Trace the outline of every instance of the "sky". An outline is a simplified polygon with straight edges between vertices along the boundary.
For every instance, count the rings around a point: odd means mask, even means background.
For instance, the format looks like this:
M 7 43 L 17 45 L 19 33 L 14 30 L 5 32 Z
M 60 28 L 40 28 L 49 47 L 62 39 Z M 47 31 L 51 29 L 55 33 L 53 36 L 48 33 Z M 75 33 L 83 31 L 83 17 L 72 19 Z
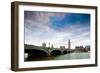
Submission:
M 55 12 L 51 12 L 29 11 L 24 11 L 24 22 L 25 32 L 24 30 L 25 38 L 25 44 L 28 44 L 40 46 L 45 42 L 47 45 L 48 47 L 48 43 L 53 44 L 53 46 L 58 48 L 61 46 L 65 46 L 67 49 L 68 45 L 68 40 L 72 41 L 71 42 L 71 48 L 74 49 L 76 45 L 77 46 L 84 45 L 82 46 L 89 45 L 90 45 L 90 14 L 76 13 L 67 13 Z

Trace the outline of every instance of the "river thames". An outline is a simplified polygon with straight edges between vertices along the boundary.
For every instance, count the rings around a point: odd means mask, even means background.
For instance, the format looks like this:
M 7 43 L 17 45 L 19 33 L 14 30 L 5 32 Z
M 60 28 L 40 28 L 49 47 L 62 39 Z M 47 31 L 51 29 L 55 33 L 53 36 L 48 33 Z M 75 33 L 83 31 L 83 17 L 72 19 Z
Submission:
M 77 53 L 79 52 L 75 52 L 73 53 L 65 54 L 54 56 L 43 57 L 35 58 L 31 58 L 33 57 L 29 58 L 28 57 L 24 59 L 26 60 L 24 61 L 38 61 L 51 60 L 67 60 L 80 59 L 89 59 L 90 57 L 90 52 L 83 52 Z

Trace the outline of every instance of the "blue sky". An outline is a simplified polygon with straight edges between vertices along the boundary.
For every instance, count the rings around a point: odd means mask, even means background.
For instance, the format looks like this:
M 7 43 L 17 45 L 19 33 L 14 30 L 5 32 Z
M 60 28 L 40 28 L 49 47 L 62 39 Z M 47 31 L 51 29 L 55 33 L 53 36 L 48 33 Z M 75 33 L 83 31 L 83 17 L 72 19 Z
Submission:
M 68 43 L 67 45 L 68 40 L 71 40 L 71 47 L 73 48 L 78 45 L 84 45 L 82 46 L 89 45 L 90 43 L 90 14 L 84 14 L 74 13 L 70 13 L 50 12 L 29 11 L 25 11 L 24 13 L 24 17 L 25 31 L 25 43 L 29 44 L 33 44 L 36 45 L 41 46 L 42 43 L 45 42 L 47 43 L 47 46 L 49 42 L 55 45 L 54 46 L 54 47 L 65 46 L 66 46 L 67 49 L 67 47 Z
M 88 14 L 81 14 L 69 13 L 70 14 L 65 14 L 65 17 L 61 19 L 61 17 L 58 17 L 54 16 L 50 17 L 50 20 L 52 24 L 51 23 L 51 27 L 55 29 L 55 30 L 59 30 L 61 28 L 62 29 L 67 26 L 69 27 L 70 26 L 77 25 L 75 24 L 80 24 L 82 26 L 80 27 L 89 26 L 90 22 L 90 15 Z M 88 25 L 87 26 L 87 24 L 88 24 Z

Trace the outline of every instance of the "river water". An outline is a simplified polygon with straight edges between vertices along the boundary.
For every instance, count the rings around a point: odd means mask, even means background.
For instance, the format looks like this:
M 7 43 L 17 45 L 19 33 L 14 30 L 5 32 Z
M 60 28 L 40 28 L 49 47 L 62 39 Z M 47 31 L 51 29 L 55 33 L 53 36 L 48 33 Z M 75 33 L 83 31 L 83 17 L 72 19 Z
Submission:
M 37 61 L 50 60 L 65 60 L 78 59 L 89 59 L 90 58 L 90 54 L 91 53 L 87 52 L 76 53 L 75 52 L 73 53 L 66 54 L 54 56 L 45 57 L 37 58 L 26 59 L 26 61 Z

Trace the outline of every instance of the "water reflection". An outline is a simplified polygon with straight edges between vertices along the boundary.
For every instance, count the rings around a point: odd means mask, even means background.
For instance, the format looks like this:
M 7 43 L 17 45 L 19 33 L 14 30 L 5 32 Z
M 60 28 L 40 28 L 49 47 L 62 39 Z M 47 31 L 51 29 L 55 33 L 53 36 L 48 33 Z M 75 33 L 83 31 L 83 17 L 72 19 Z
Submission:
M 54 56 L 42 57 L 36 57 L 38 58 L 34 57 L 36 58 L 32 57 L 29 58 L 27 54 L 27 57 L 25 57 L 25 61 L 37 61 L 50 60 L 65 60 L 78 59 L 89 59 L 90 57 L 90 52 L 82 52 L 80 53 L 76 52 L 78 53 L 75 52 L 73 53 L 66 54 Z

